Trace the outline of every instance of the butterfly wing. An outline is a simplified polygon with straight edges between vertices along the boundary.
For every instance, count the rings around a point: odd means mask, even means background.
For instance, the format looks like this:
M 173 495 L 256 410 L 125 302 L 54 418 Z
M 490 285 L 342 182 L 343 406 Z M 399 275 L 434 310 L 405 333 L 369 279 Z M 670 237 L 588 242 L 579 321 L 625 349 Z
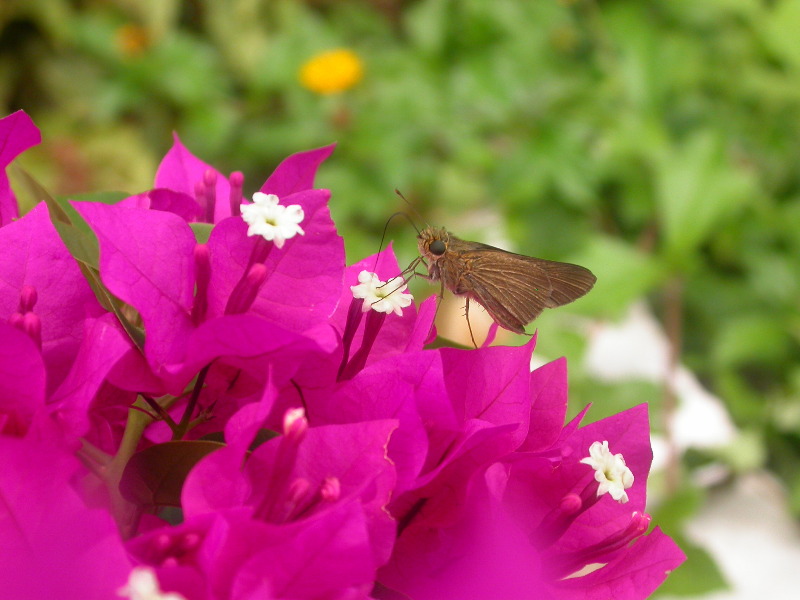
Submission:
M 587 293 L 594 285 L 596 278 L 588 269 L 574 264 L 549 261 L 517 254 L 481 244 L 479 248 L 463 253 L 462 290 L 455 289 L 455 293 L 462 293 L 481 304 L 499 325 L 514 332 L 523 333 L 524 327 L 538 316 L 544 308 L 553 308 L 571 302 Z

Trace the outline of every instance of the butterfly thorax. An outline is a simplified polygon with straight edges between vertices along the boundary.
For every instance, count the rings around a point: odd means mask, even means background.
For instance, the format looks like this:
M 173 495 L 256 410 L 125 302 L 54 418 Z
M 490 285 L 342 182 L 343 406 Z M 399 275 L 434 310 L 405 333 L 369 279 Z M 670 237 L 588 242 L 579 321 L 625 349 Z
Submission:
M 445 287 L 454 293 L 460 295 L 468 292 L 470 287 L 463 276 L 470 272 L 470 261 L 464 259 L 462 253 L 471 243 L 463 241 L 443 228 L 429 227 L 421 232 L 418 237 L 418 246 L 420 255 L 428 270 L 430 279 L 435 281 L 439 280 L 443 281 Z

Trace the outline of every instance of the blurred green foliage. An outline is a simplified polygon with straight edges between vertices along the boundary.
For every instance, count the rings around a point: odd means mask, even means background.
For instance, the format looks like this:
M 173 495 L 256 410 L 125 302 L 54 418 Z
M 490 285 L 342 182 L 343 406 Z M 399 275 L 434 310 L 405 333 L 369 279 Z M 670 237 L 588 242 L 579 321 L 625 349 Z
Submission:
M 596 290 L 577 304 L 542 317 L 539 328 L 549 331 L 575 315 L 620 318 L 632 301 L 645 297 L 657 311 L 678 314 L 667 330 L 682 346 L 682 359 L 725 401 L 740 427 L 756 440 L 758 461 L 781 475 L 791 491 L 794 510 L 800 509 L 800 309 L 800 3 L 790 0 L 595 0 L 432 0 L 398 1 L 119 0 L 113 1 L 5 0 L 0 7 L 0 105 L 5 113 L 24 107 L 45 132 L 46 145 L 25 157 L 56 193 L 106 189 L 145 190 L 175 130 L 194 153 L 225 171 L 242 170 L 252 192 L 286 154 L 338 141 L 338 150 L 322 169 L 318 183 L 333 190 L 332 211 L 344 236 L 351 262 L 375 251 L 387 215 L 408 208 L 392 192 L 397 186 L 425 218 L 470 239 L 505 244 L 527 254 L 582 263 L 599 275 Z M 335 47 L 352 48 L 366 62 L 363 82 L 342 94 L 320 97 L 299 86 L 297 71 L 315 53 Z M 647 399 L 659 407 L 662 392 L 650 385 L 600 386 L 575 375 L 578 401 L 593 400 L 610 412 Z M 552 356 L 580 351 L 584 337 L 568 333 L 540 336 L 540 349 Z M 414 235 L 402 225 L 389 229 L 403 261 L 414 256 Z M 497 227 L 487 227 L 486 211 L 503 216 Z

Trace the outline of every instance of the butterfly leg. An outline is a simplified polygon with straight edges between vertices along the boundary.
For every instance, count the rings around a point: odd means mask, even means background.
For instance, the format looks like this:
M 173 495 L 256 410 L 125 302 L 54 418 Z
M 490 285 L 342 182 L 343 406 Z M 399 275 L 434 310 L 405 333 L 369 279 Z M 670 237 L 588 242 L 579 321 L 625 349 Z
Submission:
M 427 275 L 416 272 L 417 265 L 421 262 L 425 264 L 423 259 L 420 257 L 413 261 L 409 266 L 400 273 L 397 277 L 391 278 L 378 287 L 379 289 L 387 285 L 395 279 L 400 278 L 403 284 L 399 284 L 390 292 L 386 296 L 390 296 L 405 286 L 416 276 L 430 279 Z M 375 304 L 381 300 L 378 300 L 372 304 Z
M 436 302 L 436 306 L 433 318 L 431 322 L 431 328 L 435 327 L 436 318 L 437 318 L 439 310 L 443 300 L 444 290 L 444 281 L 442 280 L 439 294 L 438 294 Z
M 428 336 L 435 328 L 436 319 L 443 300 L 444 292 L 445 288 L 444 281 L 441 281 L 441 285 L 439 293 L 437 294 L 436 305 L 433 317 L 431 320 L 430 331 L 429 329 Z M 434 281 L 429 275 L 418 273 L 413 274 L 429 281 Z
M 475 340 L 474 336 L 469 319 L 469 297 L 466 297 L 465 311 L 465 315 L 472 343 L 477 350 L 478 346 Z
M 421 263 L 427 267 L 427 264 L 422 257 L 418 257 L 405 269 L 396 277 L 389 280 L 378 287 L 382 287 L 388 284 L 392 279 L 401 278 L 404 285 L 408 285 L 414 277 L 419 277 L 431 281 L 433 280 L 429 274 L 417 272 L 416 268 Z M 402 287 L 402 283 L 393 290 L 387 295 L 390 295 Z

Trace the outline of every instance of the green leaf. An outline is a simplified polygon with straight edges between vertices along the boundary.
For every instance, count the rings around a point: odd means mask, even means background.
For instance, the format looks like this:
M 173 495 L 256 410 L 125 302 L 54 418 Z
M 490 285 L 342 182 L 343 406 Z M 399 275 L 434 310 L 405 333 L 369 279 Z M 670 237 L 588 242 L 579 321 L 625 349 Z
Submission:
M 789 476 L 790 480 L 789 485 L 789 506 L 796 519 L 800 514 L 800 476 L 793 474 Z
M 728 587 L 718 567 L 711 556 L 705 550 L 686 539 L 681 533 L 686 520 L 692 518 L 707 499 L 704 490 L 687 485 L 683 485 L 680 490 L 669 497 L 653 512 L 653 522 L 658 524 L 676 543 L 687 556 L 687 560 L 667 578 L 666 582 L 659 588 L 658 594 L 671 595 L 699 596 L 710 592 L 724 589 Z
M 762 26 L 763 34 L 761 38 L 768 48 L 781 60 L 788 63 L 796 68 L 800 65 L 800 47 L 797 43 L 797 33 L 800 28 L 800 4 L 795 0 L 780 0 L 772 4 L 772 8 L 762 20 Z
M 450 13 L 451 4 L 450 0 L 430 0 L 413 4 L 405 13 L 406 28 L 413 44 L 418 48 L 430 54 L 441 52 L 445 42 L 448 20 Z
M 658 523 L 670 536 L 677 536 L 683 527 L 683 523 L 695 515 L 707 500 L 707 491 L 703 488 L 693 486 L 687 483 L 681 486 L 678 491 L 672 493 L 661 501 L 652 513 L 654 522 Z
M 67 203 L 71 200 L 83 202 L 96 202 L 111 205 L 116 204 L 131 195 L 121 191 L 109 191 L 107 192 L 97 192 L 78 194 L 72 194 L 67 197 L 59 197 L 58 200 L 62 203 Z
M 172 441 L 152 446 L 135 454 L 127 464 L 120 482 L 120 491 L 125 499 L 148 509 L 154 509 L 163 506 L 180 506 L 181 493 L 184 482 L 192 468 L 204 457 L 214 451 L 224 447 L 223 443 L 195 440 L 193 441 Z
M 376 582 L 371 592 L 371 596 L 378 600 L 413 600 L 411 597 L 403 593 L 387 587 L 379 582 Z
M 664 153 L 656 163 L 658 209 L 664 234 L 665 252 L 673 258 L 682 259 L 706 241 L 708 237 L 750 199 L 755 193 L 754 179 L 747 170 L 730 164 L 720 135 L 711 130 L 704 130 L 692 136 L 687 142 Z
M 251 452 L 257 448 L 262 444 L 272 439 L 281 435 L 278 431 L 262 428 L 257 431 L 257 432 L 255 437 L 248 448 L 248 452 Z M 210 441 L 222 443 L 225 443 L 224 433 L 222 430 L 204 435 L 200 439 L 204 441 Z
M 664 278 L 665 270 L 658 260 L 651 256 L 637 250 L 628 244 L 606 236 L 594 236 L 582 253 L 575 257 L 570 257 L 570 261 L 584 266 L 593 271 L 597 278 L 595 286 L 587 295 L 579 300 L 576 307 L 583 311 L 603 317 L 621 317 L 632 302 L 652 291 Z
M 189 224 L 195 236 L 196 240 L 198 244 L 203 244 L 207 243 L 213 228 L 213 224 L 205 223 L 194 222 Z
M 133 343 L 141 350 L 144 350 L 145 335 L 143 330 L 133 325 L 130 320 L 123 311 L 123 303 L 117 298 L 105 287 L 100 278 L 99 271 L 84 262 L 78 261 L 79 268 L 93 291 L 101 306 L 110 312 L 113 312 Z
M 95 235 L 87 223 L 71 205 L 66 198 L 56 199 L 28 173 L 17 167 L 16 173 L 35 198 L 46 203 L 51 221 L 71 255 L 75 258 L 84 276 L 102 307 L 108 311 L 113 312 L 135 345 L 143 350 L 144 345 L 144 334 L 142 330 L 134 326 L 123 312 L 123 303 L 112 294 L 103 284 L 99 275 L 99 246 Z M 75 197 L 84 200 L 113 204 L 128 195 L 121 192 L 107 192 L 109 193 L 88 194 Z
M 740 366 L 747 363 L 764 364 L 768 365 L 772 362 L 780 359 L 786 350 L 791 347 L 791 338 L 782 321 L 777 319 L 772 315 L 757 313 L 743 314 L 735 319 L 731 319 L 714 340 L 712 354 L 715 363 L 721 366 Z
M 66 200 L 57 200 L 29 174 L 23 169 L 16 167 L 15 172 L 37 202 L 46 202 L 50 218 L 60 237 L 74 258 L 89 265 L 96 269 L 99 262 L 99 248 L 96 238 L 88 225 L 69 204 Z
M 659 595 L 699 596 L 715 591 L 724 590 L 729 588 L 720 570 L 709 553 L 702 548 L 678 536 L 672 537 L 687 557 L 686 561 L 668 577 L 659 589 Z

